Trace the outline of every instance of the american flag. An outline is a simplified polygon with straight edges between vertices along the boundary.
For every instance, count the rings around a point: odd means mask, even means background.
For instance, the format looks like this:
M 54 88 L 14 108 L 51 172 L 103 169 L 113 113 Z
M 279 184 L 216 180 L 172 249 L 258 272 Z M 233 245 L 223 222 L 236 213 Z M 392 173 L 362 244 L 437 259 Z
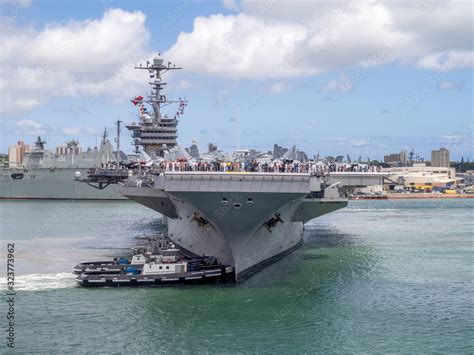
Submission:
M 135 106 L 143 100 L 143 96 L 138 96 L 136 97 L 131 99 L 131 101 Z

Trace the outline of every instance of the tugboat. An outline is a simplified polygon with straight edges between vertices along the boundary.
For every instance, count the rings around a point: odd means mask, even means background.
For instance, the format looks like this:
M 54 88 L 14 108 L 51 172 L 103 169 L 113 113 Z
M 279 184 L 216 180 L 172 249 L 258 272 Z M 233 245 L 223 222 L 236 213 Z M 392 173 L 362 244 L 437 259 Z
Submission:
M 220 282 L 227 282 L 233 280 L 234 267 L 220 264 L 215 257 L 210 256 L 194 257 L 190 258 L 183 255 L 177 247 L 171 242 L 162 239 L 157 242 L 151 239 L 149 246 L 145 248 L 134 248 L 135 254 L 130 262 L 124 258 L 116 258 L 112 261 L 90 262 L 78 264 L 73 270 L 77 276 L 76 280 L 79 285 L 86 287 L 108 287 L 131 286 L 161 286 L 182 284 Z
M 119 273 L 128 266 L 132 265 L 137 268 L 141 269 L 148 259 L 161 255 L 161 250 L 165 249 L 174 248 L 174 244 L 162 234 L 160 237 L 145 237 L 137 238 L 138 240 L 137 246 L 131 248 L 133 255 L 131 260 L 122 257 L 116 258 L 112 261 L 100 261 L 80 263 L 73 268 L 73 273 L 78 275 L 83 273 L 90 274 L 98 274 L 106 272 L 109 273 Z

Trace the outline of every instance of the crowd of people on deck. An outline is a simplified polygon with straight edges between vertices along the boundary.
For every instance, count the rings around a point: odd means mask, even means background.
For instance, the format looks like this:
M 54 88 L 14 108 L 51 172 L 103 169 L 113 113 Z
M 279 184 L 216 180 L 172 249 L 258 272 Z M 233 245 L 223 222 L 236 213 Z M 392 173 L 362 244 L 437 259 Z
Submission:
M 351 163 L 308 162 L 292 161 L 275 161 L 267 163 L 259 162 L 255 160 L 251 161 L 214 161 L 210 162 L 200 161 L 183 161 L 165 161 L 157 162 L 146 170 L 153 172 L 151 173 L 174 172 L 191 172 L 195 171 L 208 172 L 250 172 L 273 173 L 309 173 L 313 175 L 324 175 L 333 172 L 380 172 L 381 168 L 377 166 L 365 164 Z

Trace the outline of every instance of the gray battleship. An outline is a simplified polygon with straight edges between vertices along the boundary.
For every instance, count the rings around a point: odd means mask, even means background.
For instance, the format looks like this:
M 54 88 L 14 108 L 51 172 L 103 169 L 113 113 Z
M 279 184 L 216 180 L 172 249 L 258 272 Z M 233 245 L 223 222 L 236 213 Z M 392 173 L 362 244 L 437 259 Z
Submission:
M 76 176 L 85 175 L 89 169 L 103 167 L 112 161 L 116 161 L 116 155 L 113 151 L 113 147 L 107 138 L 106 132 L 104 132 L 100 146 L 80 153 L 77 151 L 78 142 L 74 140 L 67 143 L 67 149 L 63 152 L 53 152 L 45 149 L 45 143 L 39 136 L 32 150 L 26 153 L 22 165 L 18 167 L 0 167 L 0 199 L 114 199 L 122 200 L 126 198 L 119 193 L 118 185 L 113 185 L 106 189 L 94 189 L 75 180 Z
M 132 176 L 122 184 L 120 191 L 125 196 L 162 214 L 167 225 L 169 238 L 188 253 L 198 255 L 214 255 L 223 263 L 234 266 L 236 281 L 242 280 L 259 269 L 296 249 L 302 243 L 304 224 L 313 219 L 346 206 L 348 201 L 340 196 L 337 183 L 330 183 L 321 177 L 300 173 L 214 172 L 164 172 L 153 174 L 146 170 Z M 141 106 L 139 122 L 127 126 L 135 140 L 135 144 L 158 161 L 171 152 L 181 151 L 177 143 L 177 127 L 180 111 L 171 117 L 162 114 L 161 108 L 171 103 L 161 91 L 166 83 L 162 81 L 162 74 L 171 70 L 180 69 L 169 62 L 165 65 L 160 55 L 150 62 L 135 68 L 150 71 L 151 94 L 145 99 L 140 96 L 134 101 Z M 143 108 L 145 103 L 152 107 L 153 112 L 148 113 Z M 181 107 L 187 104 L 183 101 L 179 103 Z

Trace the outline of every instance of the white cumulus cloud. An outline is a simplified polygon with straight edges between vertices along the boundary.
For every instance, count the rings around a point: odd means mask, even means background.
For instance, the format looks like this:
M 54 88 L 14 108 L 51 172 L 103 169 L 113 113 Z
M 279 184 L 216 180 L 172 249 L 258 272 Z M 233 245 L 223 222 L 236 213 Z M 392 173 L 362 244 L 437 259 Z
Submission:
M 323 91 L 326 92 L 333 92 L 346 93 L 352 90 L 354 85 L 354 84 L 348 76 L 343 74 L 340 78 L 339 80 L 331 80 L 323 87 Z
M 222 0 L 222 3 L 225 8 L 231 10 L 237 11 L 239 8 L 237 3 L 236 0 Z
M 2 33 L 0 39 L 2 50 L 0 54 L 0 62 L 2 77 L 0 88 L 2 94 L 1 113 L 12 113 L 31 109 L 54 97 L 63 96 L 83 96 L 92 101 L 103 95 L 114 97 L 125 98 L 134 94 L 134 90 L 141 87 L 144 79 L 133 69 L 133 65 L 149 57 L 148 44 L 150 35 L 145 26 L 145 15 L 140 12 L 129 12 L 118 9 L 110 9 L 103 14 L 102 18 L 97 20 L 71 21 L 65 24 L 49 25 L 39 31 L 29 28 L 22 28 L 3 23 L 1 27 Z
M 26 135 L 42 135 L 46 133 L 46 132 L 42 126 L 42 125 L 32 120 L 24 119 L 19 121 L 18 121 L 16 125 L 16 132 L 17 134 Z
M 222 5 L 237 12 L 231 15 L 216 14 L 196 17 L 191 32 L 181 32 L 175 42 L 164 54 L 166 59 L 182 65 L 185 70 L 180 75 L 181 86 L 188 89 L 196 85 L 204 77 L 231 79 L 271 79 L 273 93 L 289 89 L 288 78 L 303 77 L 333 70 L 347 73 L 356 68 L 360 71 L 346 79 L 329 82 L 325 91 L 349 91 L 369 67 L 395 62 L 425 69 L 441 71 L 473 67 L 472 24 L 472 3 L 468 1 L 389 1 L 373 0 L 351 1 L 285 1 L 223 0 Z M 101 18 L 50 24 L 39 30 L 32 27 L 19 27 L 8 21 L 0 23 L 1 113 L 16 113 L 30 110 L 58 96 L 81 96 L 92 102 L 104 96 L 122 101 L 142 90 L 148 73 L 133 70 L 133 65 L 152 57 L 149 47 L 150 33 L 145 24 L 145 14 L 139 11 L 130 12 L 119 9 L 108 9 Z
M 191 32 L 182 32 L 175 44 L 165 53 L 171 60 L 179 62 L 188 70 L 199 71 L 205 68 L 206 75 L 224 78 L 245 78 L 258 79 L 278 76 L 282 78 L 311 75 L 330 70 L 345 70 L 356 67 L 365 67 L 394 62 L 437 70 L 468 68 L 473 66 L 472 30 L 472 3 L 468 1 L 421 2 L 368 0 L 364 1 L 336 1 L 332 2 L 314 1 L 243 1 L 238 6 L 241 12 L 231 15 L 214 15 L 196 18 Z M 235 2 L 225 1 L 226 6 L 234 8 Z
M 194 21 L 194 30 L 190 33 L 181 32 L 176 42 L 164 55 L 171 60 L 181 64 L 189 71 L 203 72 L 207 75 L 230 78 L 265 78 L 279 75 L 279 71 L 285 71 L 284 76 L 299 74 L 300 68 L 291 65 L 294 48 L 298 42 L 304 39 L 305 31 L 303 25 L 291 23 L 266 23 L 255 17 L 242 13 L 235 15 L 226 16 L 222 15 L 213 15 L 209 17 L 197 17 Z
M 44 135 L 51 136 L 58 135 L 62 137 L 63 135 L 75 137 L 82 136 L 89 136 L 97 134 L 96 129 L 91 127 L 87 127 L 83 126 L 79 127 L 53 127 L 33 120 L 27 119 L 22 119 L 17 122 L 15 126 L 15 134 L 22 136 L 40 136 Z
M 423 68 L 432 69 L 443 71 L 454 69 L 465 68 L 469 68 L 473 67 L 474 63 L 474 51 L 446 51 L 444 52 L 436 53 L 422 58 L 418 61 L 418 65 Z

